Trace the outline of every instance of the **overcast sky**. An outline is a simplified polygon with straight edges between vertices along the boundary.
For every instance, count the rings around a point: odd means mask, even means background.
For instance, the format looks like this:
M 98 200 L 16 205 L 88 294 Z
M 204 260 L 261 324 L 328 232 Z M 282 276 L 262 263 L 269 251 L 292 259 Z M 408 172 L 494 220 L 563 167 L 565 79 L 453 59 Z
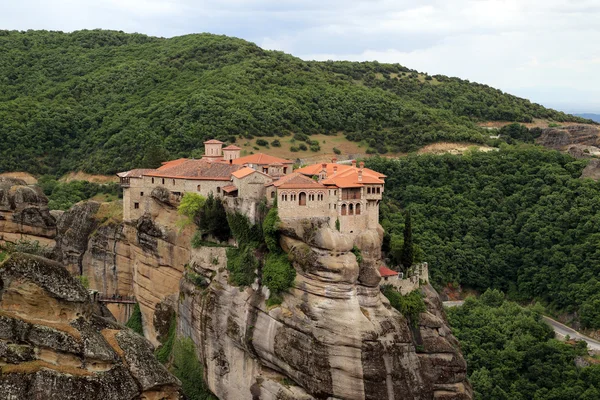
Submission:
M 571 112 L 600 112 L 600 0 L 425 0 L 415 1 L 393 0 L 248 0 L 0 0 L 0 29 L 44 29 L 68 31 L 97 28 L 112 29 L 168 37 L 192 33 L 206 32 L 231 35 L 252 41 L 264 48 L 281 50 L 305 59 L 328 60 L 374 60 L 397 63 L 432 74 L 438 73 L 484 83 L 548 106 Z

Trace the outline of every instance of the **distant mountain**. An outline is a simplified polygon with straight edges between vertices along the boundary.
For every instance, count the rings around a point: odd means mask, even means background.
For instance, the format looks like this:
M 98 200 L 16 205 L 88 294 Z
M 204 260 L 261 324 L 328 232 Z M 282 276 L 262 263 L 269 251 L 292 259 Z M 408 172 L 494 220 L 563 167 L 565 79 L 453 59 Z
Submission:
M 573 114 L 573 115 L 586 119 L 590 119 L 596 122 L 599 122 L 600 124 L 600 114 L 588 113 L 583 113 L 579 114 Z

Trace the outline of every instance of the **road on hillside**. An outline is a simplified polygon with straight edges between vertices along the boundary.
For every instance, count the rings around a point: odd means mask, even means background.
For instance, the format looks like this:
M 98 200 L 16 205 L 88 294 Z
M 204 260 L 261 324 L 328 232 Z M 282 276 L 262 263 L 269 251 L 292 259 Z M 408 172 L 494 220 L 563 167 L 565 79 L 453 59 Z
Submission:
M 582 340 L 586 342 L 589 350 L 600 351 L 600 342 L 586 336 L 563 324 L 548 317 L 542 316 L 543 320 L 552 327 L 557 337 L 564 339 L 568 334 L 571 339 L 578 340 Z M 446 307 L 455 307 L 463 305 L 464 301 L 447 301 L 442 303 Z

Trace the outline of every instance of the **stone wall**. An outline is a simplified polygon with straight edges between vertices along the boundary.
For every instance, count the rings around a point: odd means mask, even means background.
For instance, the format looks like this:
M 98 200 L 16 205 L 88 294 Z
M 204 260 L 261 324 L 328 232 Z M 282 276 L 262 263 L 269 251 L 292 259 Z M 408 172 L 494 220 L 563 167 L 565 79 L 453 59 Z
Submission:
M 403 295 L 405 295 L 419 289 L 423 285 L 429 284 L 428 263 L 420 263 L 413 266 L 406 275 L 389 277 L 382 278 L 380 285 L 391 285 Z

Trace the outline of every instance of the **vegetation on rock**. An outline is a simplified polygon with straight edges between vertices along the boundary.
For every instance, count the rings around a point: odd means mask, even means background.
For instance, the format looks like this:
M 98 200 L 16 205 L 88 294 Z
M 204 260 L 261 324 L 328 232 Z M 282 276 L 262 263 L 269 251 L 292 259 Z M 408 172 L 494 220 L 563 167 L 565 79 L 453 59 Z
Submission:
M 90 199 L 98 195 L 105 195 L 105 200 L 116 200 L 122 197 L 122 191 L 118 183 L 114 183 L 100 184 L 92 182 L 78 180 L 69 182 L 60 182 L 53 177 L 48 175 L 39 177 L 38 184 L 48 198 L 48 206 L 50 210 L 67 210 L 77 203 L 81 201 Z
M 587 353 L 585 342 L 565 343 L 555 340 L 552 328 L 541 320 L 541 311 L 537 308 L 524 308 L 515 303 L 504 300 L 502 292 L 489 290 L 480 299 L 468 298 L 462 307 L 451 308 L 446 311 L 454 334 L 459 340 L 469 368 L 469 376 L 477 400 L 492 399 L 529 399 L 542 400 L 575 399 L 590 400 L 600 398 L 600 365 L 593 363 L 584 367 L 577 365 L 576 359 L 585 360 Z
M 182 389 L 186 396 L 190 400 L 218 400 L 208 389 L 204 381 L 203 368 L 197 357 L 196 348 L 193 342 L 190 338 L 179 338 L 175 340 L 173 348 L 173 359 L 170 370 L 182 383 Z
M 382 292 L 386 298 L 390 301 L 391 306 L 393 307 L 408 319 L 414 327 L 418 324 L 420 313 L 426 311 L 426 306 L 423 299 L 423 294 L 418 290 L 413 291 L 406 295 L 400 293 L 390 285 L 386 285 L 382 288 Z
M 135 332 L 142 336 L 144 335 L 143 330 L 143 325 L 142 314 L 138 303 L 134 304 L 134 309 L 131 316 L 127 322 L 126 326 L 131 329 Z
M 503 290 L 510 298 L 521 300 L 537 298 L 560 310 L 571 312 L 578 311 L 583 325 L 595 328 L 600 328 L 600 308 L 595 307 L 600 298 L 600 251 L 597 245 L 600 235 L 600 182 L 579 178 L 586 162 L 558 152 L 525 145 L 516 147 L 504 145 L 498 152 L 471 152 L 462 156 L 448 154 L 439 156 L 429 155 L 411 156 L 395 160 L 379 158 L 368 160 L 368 167 L 386 174 L 386 199 L 381 206 L 381 222 L 386 232 L 385 250 L 389 252 L 391 238 L 402 233 L 403 215 L 398 203 L 410 211 L 413 219 L 413 239 L 427 254 L 433 282 L 443 286 L 449 282 L 464 285 L 482 292 L 489 287 Z
M 350 140 L 363 141 L 375 152 L 406 151 L 425 144 L 441 140 L 483 142 L 487 133 L 474 122 L 484 120 L 530 121 L 534 118 L 586 121 L 541 106 L 483 85 L 439 75 L 426 79 L 402 65 L 371 62 L 325 62 L 305 61 L 281 52 L 264 50 L 244 40 L 207 34 L 189 35 L 166 39 L 106 30 L 67 32 L 31 31 L 0 31 L 0 121 L 0 171 L 26 171 L 38 174 L 57 174 L 77 170 L 107 174 L 140 167 L 156 167 L 163 159 L 196 156 L 204 140 L 214 137 L 231 142 L 238 136 L 270 136 L 297 133 L 307 134 L 344 132 Z M 314 151 L 319 145 L 309 145 Z

